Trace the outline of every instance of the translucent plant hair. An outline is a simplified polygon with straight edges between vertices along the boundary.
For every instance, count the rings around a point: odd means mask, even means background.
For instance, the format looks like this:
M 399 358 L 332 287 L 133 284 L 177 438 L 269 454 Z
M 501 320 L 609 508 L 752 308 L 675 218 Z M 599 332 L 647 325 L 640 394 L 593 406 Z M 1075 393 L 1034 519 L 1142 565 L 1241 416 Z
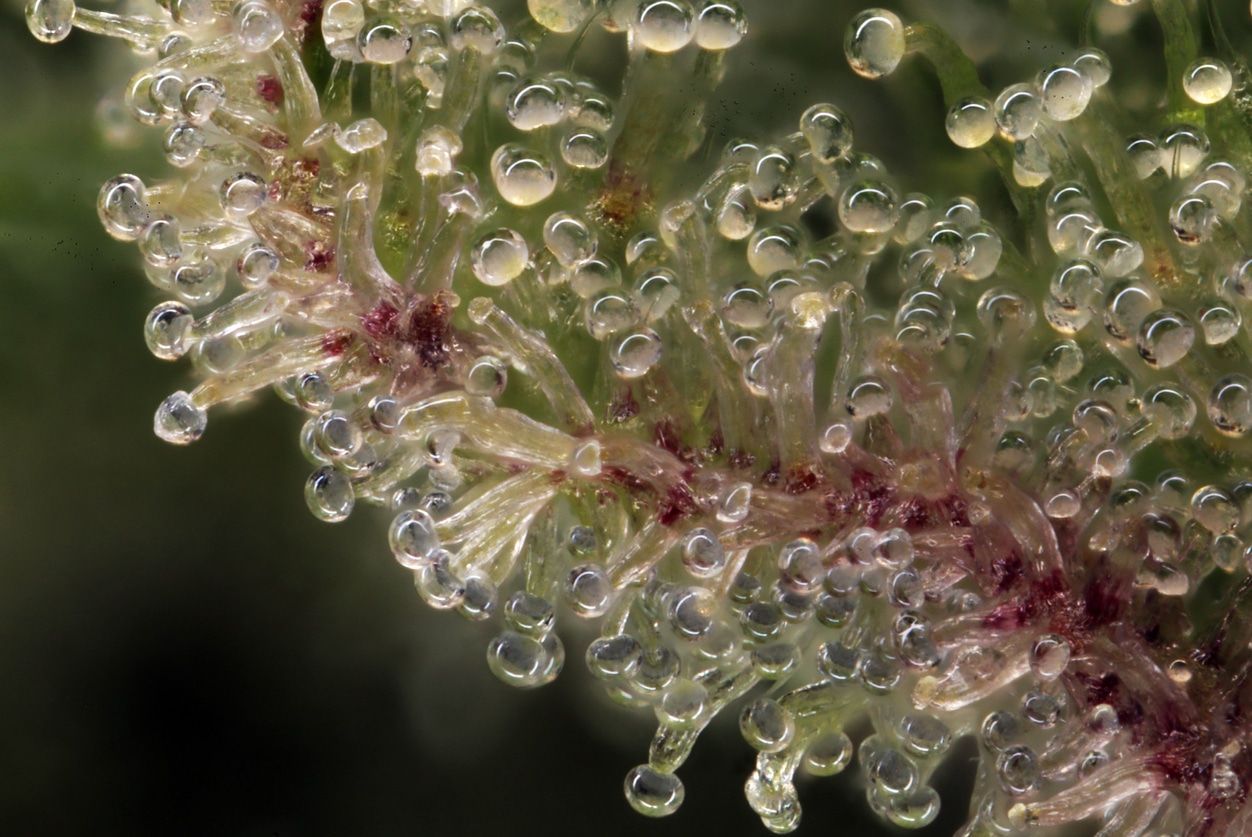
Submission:
M 297 441 L 311 468 L 304 494 L 314 516 L 333 523 L 368 505 L 384 511 L 389 547 L 427 605 L 499 626 L 485 653 L 492 673 L 521 689 L 550 683 L 567 663 L 563 624 L 585 619 L 600 635 L 577 651 L 614 701 L 658 718 L 649 752 L 624 780 L 627 802 L 645 816 L 671 815 L 684 801 L 681 768 L 714 716 L 732 712 L 756 758 L 743 792 L 770 831 L 799 827 L 798 771 L 824 778 L 857 762 L 869 807 L 895 826 L 922 828 L 939 814 L 935 772 L 971 769 L 946 757 L 958 738 L 977 742 L 965 837 L 1053 832 L 1081 822 L 1103 837 L 1238 837 L 1252 832 L 1252 690 L 1252 449 L 1252 227 L 1241 211 L 1252 163 L 1252 76 L 1227 22 L 1248 14 L 1212 0 L 1093 0 L 1059 55 L 999 87 L 944 29 L 951 9 L 941 0 L 911 3 L 917 18 L 836 3 L 814 24 L 838 33 L 857 84 L 920 69 L 941 98 L 945 135 L 990 174 L 953 194 L 901 180 L 863 146 L 839 104 L 805 103 L 786 122 L 715 148 L 705 116 L 709 101 L 753 33 L 740 0 L 529 0 L 526 7 L 452 0 L 171 0 L 119 14 L 78 8 L 72 0 L 31 0 L 26 18 L 37 39 L 58 42 L 77 28 L 122 39 L 144 63 L 120 88 L 126 114 L 160 133 L 169 170 L 112 177 L 99 192 L 99 218 L 111 237 L 135 243 L 160 301 L 145 318 L 144 338 L 157 359 L 189 362 L 195 382 L 157 407 L 154 432 L 175 445 L 199 440 L 214 409 L 268 388 L 307 416 Z M 1165 83 L 1148 106 L 1121 101 L 1101 38 L 1120 27 L 1156 32 Z M 605 31 L 624 45 L 622 65 L 590 78 L 578 68 Z

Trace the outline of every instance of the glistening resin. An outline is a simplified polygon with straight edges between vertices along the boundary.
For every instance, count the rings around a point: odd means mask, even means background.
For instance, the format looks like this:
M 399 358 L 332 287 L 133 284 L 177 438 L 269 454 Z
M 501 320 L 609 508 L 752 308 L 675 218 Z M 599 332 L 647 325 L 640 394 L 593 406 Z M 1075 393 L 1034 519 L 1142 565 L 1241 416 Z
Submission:
M 965 835 L 1011 834 L 1092 819 L 1102 837 L 1239 836 L 1251 830 L 1248 674 L 1252 661 L 1249 329 L 1252 231 L 1240 211 L 1252 162 L 1250 69 L 1225 32 L 1216 4 L 1153 0 L 1168 82 L 1162 104 L 1131 128 L 1109 91 L 1114 65 L 1092 41 L 1107 3 L 1096 0 L 1074 50 L 995 91 L 942 28 L 883 9 L 834 10 L 850 67 L 877 80 L 914 61 L 930 65 L 943 92 L 946 136 L 1000 173 L 1015 227 L 996 226 L 973 197 L 916 192 L 856 144 L 852 120 L 833 103 L 801 108 L 789 127 L 705 151 L 704 105 L 751 31 L 738 0 L 529 0 L 528 15 L 506 27 L 493 9 L 463 1 L 171 0 L 137 15 L 79 10 L 72 0 L 31 0 L 26 17 L 36 38 L 56 43 L 76 28 L 122 38 L 149 63 L 123 86 L 126 111 L 162 134 L 169 180 L 120 175 L 103 185 L 97 210 L 107 232 L 138 247 L 147 277 L 165 296 L 144 322 L 146 344 L 163 361 L 188 357 L 199 383 L 159 405 L 155 433 L 182 445 L 210 432 L 209 411 L 268 387 L 308 415 L 298 445 L 313 467 L 304 494 L 316 517 L 338 522 L 365 504 L 389 510 L 388 544 L 429 605 L 500 624 L 486 659 L 499 679 L 522 688 L 550 683 L 567 660 L 559 623 L 594 619 L 602 635 L 579 653 L 617 702 L 654 710 L 659 726 L 647 758 L 623 783 L 630 805 L 651 817 L 675 812 L 686 793 L 677 772 L 714 716 L 731 711 L 758 758 L 744 793 L 768 829 L 783 833 L 799 825 L 796 770 L 827 777 L 857 761 L 874 811 L 905 828 L 932 823 L 941 802 L 930 781 L 957 738 L 974 737 L 980 755 Z M 622 34 L 629 58 L 610 90 L 571 70 L 592 27 Z

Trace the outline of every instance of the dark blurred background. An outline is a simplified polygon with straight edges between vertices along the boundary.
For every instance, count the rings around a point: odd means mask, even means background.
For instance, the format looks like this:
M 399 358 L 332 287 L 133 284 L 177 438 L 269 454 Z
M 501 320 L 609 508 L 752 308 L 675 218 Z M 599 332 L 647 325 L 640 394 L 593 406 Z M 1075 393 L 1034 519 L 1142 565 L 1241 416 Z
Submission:
M 185 364 L 163 364 L 145 351 L 140 324 L 159 296 L 143 279 L 134 248 L 109 240 L 100 229 L 93 209 L 100 182 L 119 172 L 167 176 L 150 143 L 121 148 L 105 142 L 96 110 L 103 93 L 122 84 L 121 46 L 76 33 L 56 48 L 36 43 L 11 0 L 0 9 L 0 835 L 334 835 L 581 834 L 618 835 L 765 834 L 740 792 L 753 760 L 731 717 L 713 726 L 682 771 L 688 799 L 678 814 L 660 822 L 637 817 L 622 798 L 626 770 L 644 760 L 654 720 L 609 705 L 581 665 L 587 637 L 570 637 L 567 669 L 554 686 L 520 693 L 495 681 L 484 664 L 484 646 L 496 629 L 426 610 L 385 545 L 385 518 L 364 509 L 339 526 L 317 523 L 304 506 L 301 490 L 309 469 L 296 448 L 300 417 L 266 393 L 241 409 L 215 411 L 205 439 L 186 449 L 163 445 L 151 433 L 151 414 L 164 395 L 189 385 Z M 753 3 L 754 38 L 711 110 L 718 136 L 781 134 L 811 101 L 836 100 L 858 122 L 858 146 L 871 149 L 907 180 L 956 183 L 947 194 L 983 193 L 990 174 L 976 155 L 961 154 L 942 137 L 942 107 L 934 81 L 912 66 L 883 86 L 852 79 L 840 54 L 843 25 L 860 2 L 796 0 Z M 1073 21 L 1083 4 L 953 2 L 949 5 L 966 41 L 1006 67 L 999 85 L 1020 79 L 1005 54 L 1040 63 L 1023 50 L 1069 37 L 1044 6 Z M 803 834 L 882 834 L 851 769 L 840 778 L 802 784 Z M 923 834 L 948 835 L 965 814 L 972 752 L 959 749 L 942 772 L 946 814 Z M 1034 21 L 1020 32 L 1002 24 L 1008 4 Z

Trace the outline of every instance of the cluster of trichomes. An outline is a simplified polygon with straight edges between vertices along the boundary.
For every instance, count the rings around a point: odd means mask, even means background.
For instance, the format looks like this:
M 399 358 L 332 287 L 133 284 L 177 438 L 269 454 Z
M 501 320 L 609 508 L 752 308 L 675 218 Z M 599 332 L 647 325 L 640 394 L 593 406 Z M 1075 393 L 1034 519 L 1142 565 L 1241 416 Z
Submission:
M 137 243 L 149 280 L 169 298 L 148 315 L 144 337 L 159 359 L 189 358 L 200 383 L 170 396 L 156 412 L 156 435 L 180 445 L 201 437 L 209 409 L 268 387 L 309 415 L 299 445 L 314 467 L 305 492 L 315 516 L 336 522 L 363 502 L 391 510 L 390 547 L 430 606 L 501 624 L 487 661 L 499 678 L 522 687 L 548 683 L 565 663 L 557 617 L 599 621 L 585 661 L 619 702 L 652 707 L 660 723 L 646 762 L 626 777 L 628 801 L 646 815 L 667 815 L 684 799 L 677 772 L 710 719 L 733 705 L 758 760 L 745 794 L 768 828 L 783 833 L 799 824 L 795 771 L 830 776 L 857 758 L 871 806 L 894 824 L 929 824 L 940 804 L 928 780 L 957 736 L 978 736 L 981 756 L 966 834 L 1003 834 L 1097 818 L 1103 837 L 1247 834 L 1252 585 L 1244 559 L 1252 514 L 1246 435 L 1252 426 L 1248 317 L 1252 307 L 1252 224 L 1240 211 L 1252 162 L 1252 80 L 1208 3 L 1209 58 L 1183 0 L 1152 0 L 1165 40 L 1169 95 L 1148 132 L 1128 136 L 1106 86 L 1113 68 L 1094 46 L 994 94 L 942 29 L 870 8 L 846 22 L 845 58 L 861 77 L 883 77 L 910 53 L 932 63 L 943 89 L 952 143 L 984 152 L 1001 173 L 1022 228 L 998 231 L 972 199 L 906 192 L 878 160 L 854 146 L 851 120 L 833 104 L 808 107 L 794 129 L 733 142 L 710 163 L 686 162 L 704 143 L 703 105 L 749 27 L 738 0 L 529 0 L 529 15 L 507 29 L 493 10 L 461 0 L 174 0 L 136 16 L 87 11 L 68 0 L 31 0 L 27 21 L 41 41 L 61 41 L 75 27 L 120 38 L 151 60 L 125 87 L 128 113 L 163 133 L 171 180 L 116 176 L 100 192 L 99 217 L 112 237 Z M 630 57 L 617 90 L 604 90 L 560 61 L 593 26 L 623 33 Z M 709 172 L 694 190 L 669 175 L 681 164 Z M 873 733 L 854 745 L 847 732 L 868 719 Z

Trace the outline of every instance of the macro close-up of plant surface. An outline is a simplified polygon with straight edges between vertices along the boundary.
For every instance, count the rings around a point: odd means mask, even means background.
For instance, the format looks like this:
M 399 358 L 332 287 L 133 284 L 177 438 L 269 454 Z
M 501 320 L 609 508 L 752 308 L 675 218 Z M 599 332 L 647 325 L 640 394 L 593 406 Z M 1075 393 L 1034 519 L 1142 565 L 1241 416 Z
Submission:
M 18 833 L 396 834 L 579 833 L 774 833 L 1247 837 L 1252 823 L 1252 215 L 1241 212 L 1252 174 L 1252 14 L 1245 0 L 900 0 L 883 9 L 853 0 L 122 0 L 32 0 L 5 18 L 12 122 L 1 134 L 0 243 L 11 271 L 1 308 L 15 460 L 0 499 L 6 553 L 7 727 L 13 781 L 0 810 Z M 90 816 L 53 811 L 77 793 Z

